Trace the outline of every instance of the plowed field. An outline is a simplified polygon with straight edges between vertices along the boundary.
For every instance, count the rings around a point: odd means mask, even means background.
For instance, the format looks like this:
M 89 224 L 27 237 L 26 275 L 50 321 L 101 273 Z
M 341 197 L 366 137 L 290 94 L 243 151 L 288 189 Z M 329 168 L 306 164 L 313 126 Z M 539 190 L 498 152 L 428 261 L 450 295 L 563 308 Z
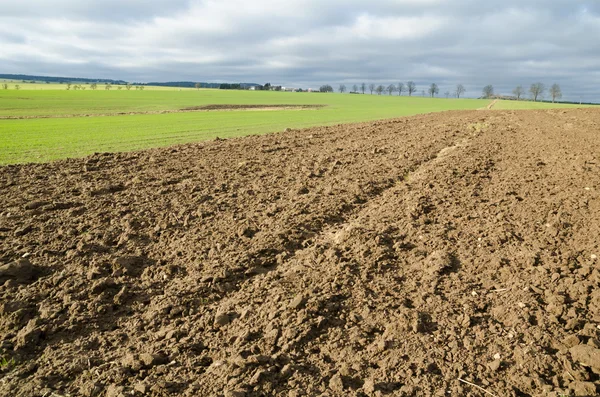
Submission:
M 600 110 L 578 110 L 449 112 L 361 124 L 332 126 L 122 154 L 97 154 L 87 158 L 0 168 L 0 352 L 4 359 L 0 373 L 0 395 L 12 396 L 466 396 L 596 395 L 600 384 Z

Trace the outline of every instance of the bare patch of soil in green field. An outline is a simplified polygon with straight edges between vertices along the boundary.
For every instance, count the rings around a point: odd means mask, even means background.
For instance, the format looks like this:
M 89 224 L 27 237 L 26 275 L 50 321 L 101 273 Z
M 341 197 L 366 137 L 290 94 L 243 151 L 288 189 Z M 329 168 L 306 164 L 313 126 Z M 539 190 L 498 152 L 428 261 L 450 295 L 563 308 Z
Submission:
M 320 109 L 327 105 L 300 105 L 278 104 L 252 105 L 254 104 L 245 105 L 225 104 L 215 104 L 213 105 L 207 105 L 190 107 L 172 110 L 149 111 L 131 112 L 120 112 L 92 114 L 52 115 L 18 116 L 0 116 L 0 120 L 36 119 L 59 118 L 86 117 L 121 116 L 133 115 L 156 114 L 185 113 L 188 112 L 226 111 L 240 111 L 244 110 L 251 111 L 265 111 L 288 110 L 299 110 Z
M 598 149 L 598 111 L 592 110 L 447 112 L 378 122 L 315 128 L 122 154 L 99 154 L 83 159 L 0 168 L 0 356 L 0 395 L 29 396 L 483 396 L 524 396 L 597 395 L 600 378 L 600 156 Z

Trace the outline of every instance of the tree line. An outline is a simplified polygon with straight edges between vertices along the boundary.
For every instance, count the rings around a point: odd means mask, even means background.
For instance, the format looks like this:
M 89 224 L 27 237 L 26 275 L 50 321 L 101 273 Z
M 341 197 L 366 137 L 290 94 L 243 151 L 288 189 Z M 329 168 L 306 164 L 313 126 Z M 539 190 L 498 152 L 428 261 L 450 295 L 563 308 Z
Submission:
M 372 96 L 373 92 L 380 96 L 384 93 L 391 95 L 396 92 L 400 95 L 406 93 L 410 96 L 419 91 L 416 85 L 412 80 L 405 83 L 401 82 L 396 85 L 391 83 L 389 86 L 361 83 L 360 85 L 354 84 L 350 93 L 360 93 L 364 94 L 368 91 Z M 538 82 L 530 85 L 529 92 L 533 101 L 543 98 L 546 88 L 543 83 Z M 452 92 L 446 91 L 444 94 L 446 98 L 452 96 L 459 98 L 466 93 L 466 87 L 462 84 L 457 84 Z M 562 97 L 562 92 L 560 86 L 555 82 L 548 91 L 553 102 Z M 439 86 L 435 83 L 431 83 L 426 90 L 422 90 L 422 96 L 428 95 L 434 97 L 439 94 Z M 483 88 L 483 98 L 487 99 L 497 97 L 494 93 L 494 89 L 492 85 L 488 85 Z M 518 85 L 512 92 L 516 100 L 521 100 L 525 92 L 524 86 Z M 331 85 L 322 85 L 319 90 L 321 92 L 333 92 Z M 341 93 L 347 92 L 347 88 L 345 84 L 340 84 L 337 90 Z
M 417 85 L 412 81 L 408 81 L 406 84 L 401 82 L 396 85 L 394 83 L 387 86 L 381 85 L 361 83 L 360 85 L 354 84 L 350 93 L 360 93 L 364 94 L 368 91 L 371 95 L 375 92 L 376 94 L 381 95 L 386 92 L 389 95 L 393 95 L 393 93 L 397 92 L 399 96 L 405 93 L 409 96 L 411 96 L 418 91 Z M 432 97 L 434 97 L 439 94 L 439 86 L 435 83 L 433 83 L 428 86 L 426 91 L 422 91 L 423 95 L 427 94 Z M 466 90 L 463 84 L 458 84 L 452 94 L 453 95 L 459 98 L 466 92 Z M 325 85 L 320 88 L 320 92 L 333 92 L 333 88 L 329 85 Z M 347 92 L 347 88 L 345 84 L 340 84 L 337 90 L 341 93 Z M 446 97 L 450 97 L 451 93 L 449 91 L 445 93 Z
M 542 99 L 546 91 L 546 87 L 542 82 L 532 83 L 529 89 L 530 96 L 533 101 L 538 101 L 538 99 Z M 554 83 L 549 89 L 548 92 L 551 98 L 553 103 L 558 99 L 562 99 L 562 92 L 559 84 Z M 521 85 L 519 85 L 513 89 L 512 92 L 516 100 L 521 100 L 526 93 L 524 87 Z M 494 87 L 492 85 L 488 85 L 483 88 L 483 97 L 487 99 L 495 97 L 494 91 Z

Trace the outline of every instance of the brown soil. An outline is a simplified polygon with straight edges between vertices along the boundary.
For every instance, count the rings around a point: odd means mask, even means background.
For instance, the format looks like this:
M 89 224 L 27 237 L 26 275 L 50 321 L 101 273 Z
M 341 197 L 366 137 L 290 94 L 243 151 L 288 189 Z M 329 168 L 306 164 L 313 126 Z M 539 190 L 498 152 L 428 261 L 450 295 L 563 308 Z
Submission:
M 296 110 L 319 109 L 325 107 L 325 105 L 288 105 L 284 104 L 264 105 L 233 105 L 217 104 L 215 105 L 209 105 L 190 107 L 172 110 L 147 111 L 127 112 L 98 113 L 92 114 L 41 115 L 21 116 L 0 116 L 0 120 L 35 119 L 60 118 L 87 117 L 96 117 L 117 116 L 134 115 L 157 114 L 162 114 L 210 111 L 239 111 L 243 110 L 260 111 L 291 110 Z
M 0 394 L 15 396 L 255 396 L 272 395 L 295 396 L 482 396 L 484 392 L 467 381 L 497 396 L 596 395 L 600 381 L 600 268 L 600 154 L 598 150 L 600 113 L 595 110 L 449 112 L 380 122 L 318 128 L 125 154 L 98 154 L 85 159 L 0 168 L 2 199 L 0 218 L 0 349 L 9 363 L 0 371 Z

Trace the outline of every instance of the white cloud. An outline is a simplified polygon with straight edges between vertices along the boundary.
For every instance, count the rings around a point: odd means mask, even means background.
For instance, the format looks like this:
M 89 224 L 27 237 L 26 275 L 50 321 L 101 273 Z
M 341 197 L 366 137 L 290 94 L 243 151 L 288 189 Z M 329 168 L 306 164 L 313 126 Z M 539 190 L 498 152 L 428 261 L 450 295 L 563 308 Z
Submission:
M 565 96 L 596 95 L 589 92 L 590 83 L 600 85 L 599 68 L 600 5 L 594 0 L 492 0 L 485 2 L 477 0 L 302 0 L 121 0 L 20 0 L 0 0 L 0 57 L 3 67 L 0 73 L 45 74 L 117 78 L 129 80 L 179 80 L 272 82 L 287 85 L 372 81 L 384 83 L 413 80 L 423 84 L 437 81 L 443 90 L 459 82 L 470 85 L 471 94 L 477 95 L 478 87 L 492 82 L 500 91 L 509 91 L 513 85 L 539 79 L 562 83 Z

